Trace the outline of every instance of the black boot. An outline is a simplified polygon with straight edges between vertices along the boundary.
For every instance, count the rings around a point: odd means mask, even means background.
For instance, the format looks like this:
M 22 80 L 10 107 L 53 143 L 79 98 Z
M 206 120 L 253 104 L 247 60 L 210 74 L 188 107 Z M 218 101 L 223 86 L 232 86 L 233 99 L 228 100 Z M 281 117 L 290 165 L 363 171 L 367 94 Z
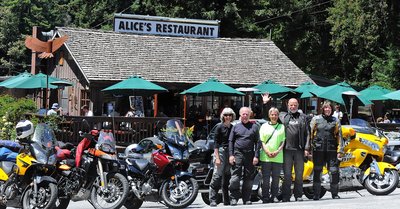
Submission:
M 340 199 L 340 196 L 338 194 L 339 189 L 339 185 L 337 184 L 331 184 L 330 188 L 331 187 L 332 200 L 333 199 Z
M 321 183 L 315 183 L 315 181 L 313 185 L 314 197 L 313 195 L 313 200 L 318 200 L 320 199 L 321 189 Z

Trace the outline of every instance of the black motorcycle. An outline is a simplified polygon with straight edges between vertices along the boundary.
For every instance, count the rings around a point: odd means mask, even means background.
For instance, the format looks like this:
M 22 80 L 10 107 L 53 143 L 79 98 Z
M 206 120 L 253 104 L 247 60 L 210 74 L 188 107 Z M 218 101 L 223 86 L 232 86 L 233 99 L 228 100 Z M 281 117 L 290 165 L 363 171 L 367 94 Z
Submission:
M 198 186 L 196 181 L 187 170 L 189 166 L 189 160 L 188 139 L 183 128 L 183 124 L 178 120 L 168 120 L 165 126 L 160 132 L 158 136 L 144 139 L 138 144 L 129 145 L 125 150 L 124 155 L 120 156 L 125 164 L 125 169 L 121 170 L 121 173 L 125 173 L 130 185 L 131 190 L 124 206 L 129 209 L 136 209 L 140 207 L 144 201 L 161 202 L 170 208 L 184 208 L 193 203 L 198 193 Z

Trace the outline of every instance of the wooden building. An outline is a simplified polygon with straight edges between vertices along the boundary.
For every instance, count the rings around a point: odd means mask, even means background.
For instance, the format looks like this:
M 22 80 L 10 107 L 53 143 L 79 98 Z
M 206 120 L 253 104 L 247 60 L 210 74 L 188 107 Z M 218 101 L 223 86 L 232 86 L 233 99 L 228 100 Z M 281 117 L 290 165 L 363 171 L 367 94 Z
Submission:
M 123 114 L 128 110 L 127 98 L 106 94 L 100 90 L 131 76 L 136 75 L 169 89 L 169 93 L 163 93 L 158 95 L 159 107 L 169 116 L 182 116 L 182 99 L 179 93 L 212 77 L 233 87 L 248 87 L 256 85 L 266 80 L 272 80 L 284 86 L 294 87 L 311 79 L 292 62 L 272 41 L 263 39 L 252 39 L 218 38 L 212 39 L 125 34 L 107 31 L 61 27 L 55 29 L 54 37 L 68 35 L 69 38 L 62 48 L 56 52 L 55 57 L 46 61 L 47 72 L 53 76 L 73 82 L 74 86 L 65 88 L 61 93 L 53 93 L 50 98 L 50 104 L 57 101 L 68 114 L 74 116 L 81 115 L 81 107 L 88 104 L 96 115 L 102 115 L 106 112 L 105 103 L 114 102 L 118 111 Z M 189 97 L 188 106 L 196 103 L 211 104 L 210 98 Z M 144 99 L 146 109 L 151 109 L 151 96 Z M 222 104 L 223 98 L 218 99 L 217 103 Z

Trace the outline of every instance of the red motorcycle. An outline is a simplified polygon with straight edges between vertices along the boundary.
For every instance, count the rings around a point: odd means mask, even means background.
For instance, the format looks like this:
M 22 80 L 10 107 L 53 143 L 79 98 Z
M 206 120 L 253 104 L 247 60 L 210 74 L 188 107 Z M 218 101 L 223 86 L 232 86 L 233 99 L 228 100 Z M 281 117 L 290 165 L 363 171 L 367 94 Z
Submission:
M 188 139 L 183 128 L 183 124 L 178 120 L 169 120 L 161 131 L 158 137 L 153 137 L 144 139 L 138 144 L 129 145 L 125 150 L 122 162 L 127 166 L 120 172 L 126 175 L 131 187 L 131 191 L 124 206 L 129 209 L 136 209 L 141 207 L 143 201 L 163 202 L 168 208 L 184 208 L 193 203 L 198 193 L 198 185 L 192 174 L 188 172 L 189 164 L 189 158 Z M 148 160 L 144 155 L 149 153 Z

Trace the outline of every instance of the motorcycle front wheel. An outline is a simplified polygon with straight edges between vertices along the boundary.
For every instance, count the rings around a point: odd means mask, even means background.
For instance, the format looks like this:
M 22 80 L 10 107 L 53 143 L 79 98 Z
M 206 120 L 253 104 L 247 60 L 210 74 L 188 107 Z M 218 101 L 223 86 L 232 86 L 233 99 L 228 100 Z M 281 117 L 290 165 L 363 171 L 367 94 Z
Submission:
M 366 188 L 368 192 L 374 195 L 387 195 L 391 193 L 396 189 L 398 184 L 399 184 L 399 175 L 398 171 L 394 170 L 392 170 L 386 169 L 383 176 L 377 176 L 373 177 L 369 176 L 366 179 L 364 183 L 364 187 Z
M 56 184 L 48 182 L 43 182 L 39 184 L 38 185 L 38 190 L 37 195 L 34 194 L 34 190 L 33 186 L 29 186 L 29 187 L 24 194 L 22 198 L 22 205 L 23 209 L 51 209 L 55 208 L 55 204 L 57 199 L 58 191 L 56 185 Z
M 100 185 L 100 177 L 97 178 L 95 182 L 91 191 L 91 195 L 90 199 L 93 206 L 97 209 L 114 209 L 122 207 L 129 193 L 129 184 L 126 178 L 122 174 L 116 173 L 109 173 L 107 176 L 107 187 L 102 189 Z
M 188 206 L 194 202 L 197 196 L 198 192 L 198 186 L 197 181 L 193 178 L 188 178 L 186 179 L 179 179 L 177 180 L 178 184 L 174 183 L 177 181 L 173 180 L 168 180 L 164 182 L 161 188 L 161 196 L 165 204 L 170 208 L 184 208 Z

